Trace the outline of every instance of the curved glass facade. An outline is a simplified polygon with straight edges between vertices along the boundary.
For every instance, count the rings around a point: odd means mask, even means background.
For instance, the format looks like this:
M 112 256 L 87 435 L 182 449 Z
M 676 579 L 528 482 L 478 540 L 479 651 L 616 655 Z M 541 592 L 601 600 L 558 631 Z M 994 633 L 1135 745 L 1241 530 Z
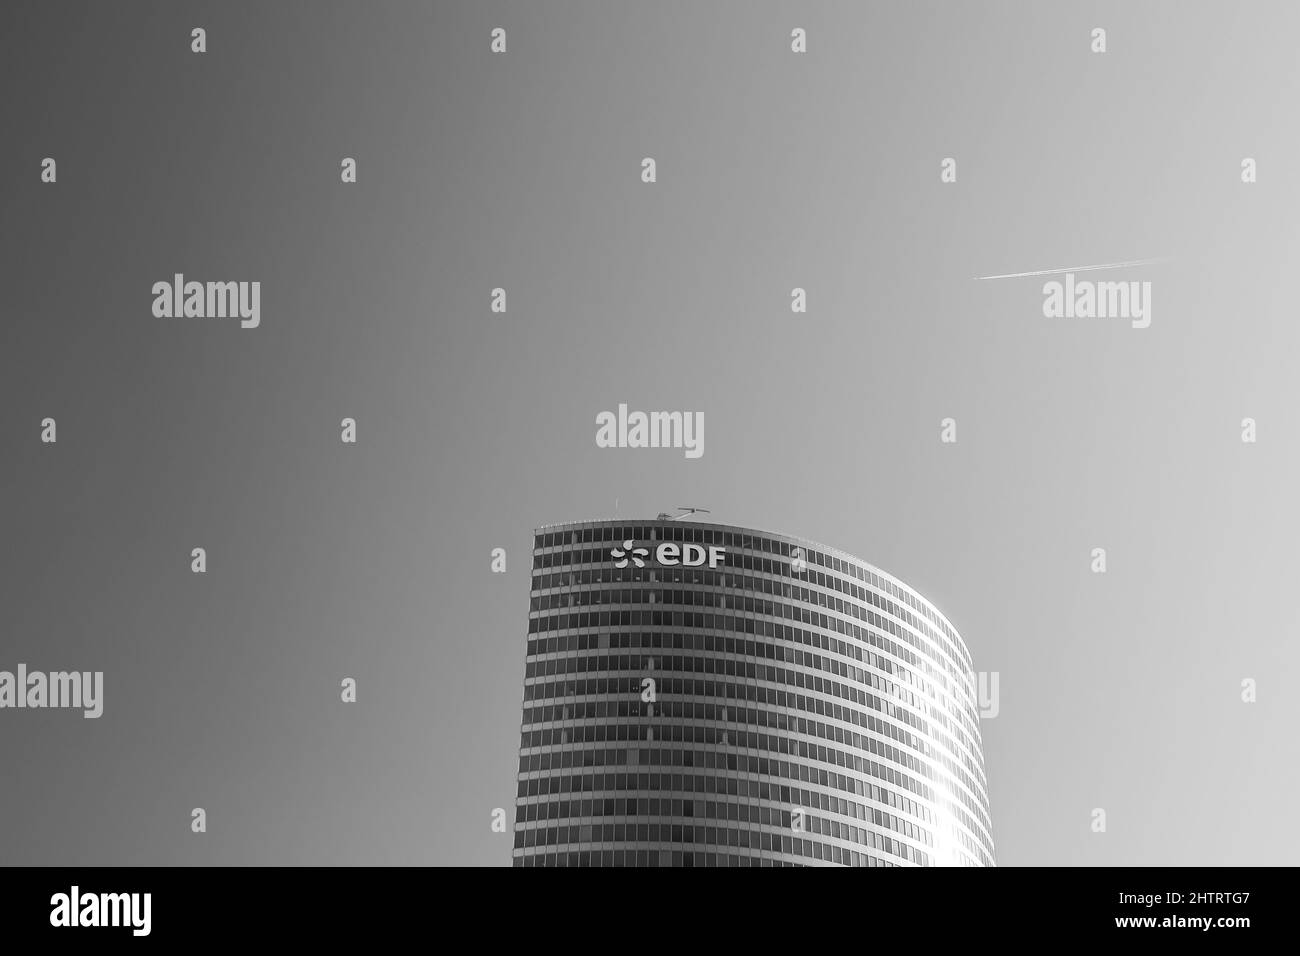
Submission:
M 905 584 L 847 554 L 802 539 L 710 523 L 631 519 L 554 525 L 535 532 L 513 856 L 514 865 L 693 866 L 762 865 L 994 865 L 972 661 L 959 635 L 936 609 Z

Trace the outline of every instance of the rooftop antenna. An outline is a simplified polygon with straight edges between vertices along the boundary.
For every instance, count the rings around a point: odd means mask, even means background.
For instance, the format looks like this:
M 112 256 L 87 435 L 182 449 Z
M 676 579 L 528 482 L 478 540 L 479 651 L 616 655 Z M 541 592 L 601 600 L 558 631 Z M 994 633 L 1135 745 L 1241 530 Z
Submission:
M 707 509 L 678 506 L 679 515 L 672 515 L 666 512 L 658 513 L 657 520 L 678 520 L 685 517 L 699 513 L 707 514 L 712 513 Z

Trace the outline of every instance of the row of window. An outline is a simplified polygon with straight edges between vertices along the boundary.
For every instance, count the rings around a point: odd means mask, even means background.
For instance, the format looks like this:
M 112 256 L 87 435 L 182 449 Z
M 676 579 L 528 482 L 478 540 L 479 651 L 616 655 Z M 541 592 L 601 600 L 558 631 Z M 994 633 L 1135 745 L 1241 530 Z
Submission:
M 644 759 L 639 749 L 588 749 L 520 755 L 519 799 L 560 793 L 634 789 L 645 793 L 670 788 L 675 791 L 727 794 L 742 797 L 778 799 L 786 805 L 816 798 L 815 793 L 796 786 L 800 782 L 845 792 L 883 803 L 930 823 L 933 817 L 926 805 L 869 780 L 864 780 L 778 758 L 762 758 L 752 755 L 673 747 L 648 749 Z M 940 799 L 926 788 L 926 798 L 973 834 L 989 834 L 986 813 L 967 814 L 972 805 L 962 794 L 945 792 Z M 882 811 L 828 794 L 826 800 L 840 800 L 843 814 L 869 821 Z M 870 763 L 880 774 L 872 779 L 904 789 L 909 781 L 902 773 Z M 688 773 L 691 767 L 756 775 L 752 778 Z M 780 783 L 781 779 L 797 782 L 792 788 Z M 591 772 L 598 767 L 619 769 Z M 666 772 L 671 768 L 682 768 L 682 772 Z M 964 807 L 953 802 L 954 795 Z
M 647 832 L 657 829 L 663 834 L 663 841 L 679 844 L 698 844 L 708 847 L 733 847 L 767 853 L 780 853 L 847 865 L 864 865 L 847 861 L 855 857 L 865 857 L 867 853 L 805 837 L 736 828 L 647 824 Z M 577 825 L 516 831 L 516 850 L 537 847 L 573 847 L 581 852 L 580 842 L 577 838 Z M 868 831 L 868 836 L 880 844 L 872 848 L 893 855 L 919 866 L 927 865 L 928 855 L 904 843 Z M 600 842 L 639 842 L 640 825 L 607 824 L 603 826 Z M 633 829 L 637 835 L 632 837 L 627 836 L 627 829 Z M 660 843 L 660 838 L 650 838 L 645 842 Z M 623 837 L 617 836 L 621 828 Z
M 959 649 L 961 656 L 967 656 L 964 646 L 949 624 L 926 602 L 888 578 L 858 563 L 842 559 L 802 545 L 773 540 L 760 536 L 691 526 L 670 526 L 657 529 L 625 527 L 586 528 L 552 533 L 551 544 L 538 543 L 547 540 L 546 534 L 535 538 L 535 552 L 556 546 L 565 548 L 564 553 L 586 555 L 581 563 L 602 564 L 610 559 L 609 547 L 572 550 L 571 545 L 621 542 L 628 539 L 645 542 L 667 540 L 705 544 L 721 544 L 730 550 L 726 559 L 729 567 L 765 568 L 767 573 L 782 576 L 790 573 L 830 590 L 846 591 L 863 601 L 874 603 L 865 589 L 853 582 L 858 581 L 900 602 L 922 617 Z M 789 559 L 795 546 L 803 551 L 805 570 L 793 573 L 789 560 L 775 562 L 749 554 L 737 553 L 732 549 L 774 554 Z M 541 564 L 538 559 L 553 558 L 553 554 L 535 554 L 533 567 L 553 567 L 556 562 Z M 894 613 L 918 627 L 910 615 L 900 608 Z M 620 535 L 618 531 L 644 531 L 642 535 Z M 815 568 L 823 568 L 834 574 L 819 572 Z
M 680 650 L 741 656 L 749 659 L 788 660 L 800 645 L 843 656 L 925 691 L 927 687 L 934 687 L 934 671 L 922 662 L 931 684 L 890 657 L 802 628 L 778 624 L 763 627 L 771 640 L 747 639 L 713 631 L 693 632 L 654 630 L 605 630 L 598 633 L 578 632 L 536 634 L 528 638 L 526 664 L 542 656 L 596 650 L 627 650 L 649 652 Z M 970 744 L 978 754 L 981 740 L 974 706 L 962 706 L 964 698 L 939 688 L 934 693 L 934 699 L 943 703 L 947 710 L 937 717 L 945 728 Z M 823 657 L 818 668 L 848 677 L 857 673 L 847 661 Z M 916 656 L 885 638 L 873 635 L 872 642 L 886 652 L 914 661 Z M 983 777 L 977 762 L 960 753 L 963 762 L 973 774 Z M 961 731 L 948 724 L 949 719 L 955 720 Z
M 594 818 L 603 817 L 671 817 L 683 821 L 683 825 L 692 826 L 694 820 L 729 821 L 734 823 L 773 828 L 781 832 L 800 831 L 873 847 L 877 846 L 876 835 L 865 826 L 826 818 L 800 810 L 698 799 L 616 798 L 592 799 L 592 813 L 572 818 L 569 812 L 570 801 L 525 804 L 517 808 L 516 831 L 529 825 L 558 821 L 579 827 L 579 837 L 571 842 L 591 843 L 592 828 L 605 825 Z M 874 809 L 875 825 L 887 827 L 916 843 L 933 847 L 933 837 L 928 831 L 894 815 Z M 635 820 L 626 820 L 629 828 L 644 825 Z M 667 821 L 660 819 L 659 826 L 669 825 Z
M 603 795 L 662 793 L 661 800 L 670 800 L 669 793 L 696 794 L 753 801 L 767 800 L 785 807 L 801 806 L 898 829 L 889 823 L 896 817 L 888 811 L 833 794 L 781 783 L 773 779 L 755 779 L 740 774 L 735 767 L 715 766 L 706 769 L 721 771 L 721 775 L 669 772 L 670 765 L 688 770 L 694 765 L 664 762 L 662 771 L 652 766 L 645 770 L 626 772 L 583 769 L 570 775 L 520 776 L 517 793 L 520 812 L 529 799 L 572 794 L 572 815 L 592 816 L 595 801 L 603 800 Z M 935 816 L 930 807 L 874 783 L 864 786 L 863 799 L 887 806 L 921 820 L 927 826 L 935 826 Z M 706 770 L 705 764 L 699 761 L 698 766 Z
M 814 714 L 869 728 L 871 714 L 868 707 L 879 713 L 886 712 L 881 700 L 856 689 L 817 678 L 823 687 L 818 692 L 839 696 L 837 689 L 858 698 L 870 697 L 870 701 L 857 699 L 858 707 L 848 707 L 790 691 L 720 680 L 699 680 L 661 675 L 657 679 L 657 696 L 669 699 L 685 698 L 710 699 L 730 706 L 732 701 L 765 702 L 781 710 L 796 710 L 802 714 Z M 524 690 L 525 706 L 528 702 L 584 695 L 639 697 L 643 687 L 637 676 L 581 679 L 526 684 Z M 943 766 L 975 792 L 983 794 L 983 788 L 972 788 L 974 777 L 966 778 L 957 772 L 957 764 L 942 752 L 930 747 L 925 754 L 928 759 Z M 920 718 L 909 712 L 895 709 L 891 715 L 892 723 L 910 725 L 919 735 L 928 736 L 928 729 Z M 906 762 L 929 776 L 931 765 L 914 759 Z M 960 793 L 961 800 L 973 808 L 975 804 Z M 867 738 L 868 749 L 872 749 L 872 738 Z M 950 741 L 945 744 L 959 754 Z
M 904 621 L 914 630 L 928 637 L 933 646 L 943 651 L 959 672 L 970 667 L 969 656 L 959 642 L 941 637 L 934 628 L 923 623 L 915 614 L 874 592 L 846 583 L 841 586 L 846 591 L 855 592 L 850 600 L 835 597 L 829 584 L 840 579 L 813 580 L 808 583 L 821 585 L 825 590 L 763 577 L 753 578 L 728 571 L 710 571 L 677 567 L 667 569 L 630 567 L 624 568 L 606 568 L 611 583 L 693 583 L 708 588 L 714 593 L 727 593 L 740 590 L 750 590 L 782 597 L 787 586 L 791 593 L 790 600 L 804 607 L 823 607 L 847 617 L 865 619 L 865 608 L 869 605 L 887 612 Z M 599 552 L 563 552 L 550 555 L 538 555 L 534 565 L 539 568 L 577 564 L 600 563 Z M 768 575 L 780 575 L 782 566 L 778 563 L 748 556 L 736 556 L 733 567 L 758 571 Z M 793 575 L 801 581 L 822 576 L 806 573 Z M 745 589 L 732 582 L 749 580 L 753 586 Z M 901 633 L 892 621 L 887 625 L 891 633 Z
M 659 772 L 623 773 L 587 771 L 564 776 L 537 777 L 519 780 L 518 820 L 534 820 L 536 816 L 523 816 L 526 807 L 546 803 L 548 797 L 566 797 L 559 802 L 559 816 L 589 817 L 596 815 L 604 799 L 629 798 L 629 794 L 660 793 L 659 798 L 639 796 L 633 799 L 656 801 L 650 805 L 671 813 L 671 807 L 685 801 L 700 801 L 700 797 L 690 795 L 703 793 L 725 803 L 733 797 L 735 806 L 727 811 L 727 819 L 750 821 L 750 815 L 759 809 L 758 801 L 769 801 L 777 810 L 803 807 L 896 829 L 890 822 L 899 818 L 885 810 L 832 794 L 765 780 L 756 780 L 729 774 L 705 775 Z M 863 797 L 921 818 L 924 826 L 933 829 L 934 819 L 929 808 L 873 784 Z M 691 816 L 679 807 L 673 815 Z
M 739 549 L 775 554 L 787 559 L 791 557 L 793 547 L 801 548 L 806 566 L 828 569 L 836 574 L 862 581 L 904 603 L 924 616 L 951 639 L 956 640 L 956 636 L 942 618 L 925 602 L 887 577 L 876 573 L 864 564 L 825 553 L 807 543 L 776 540 L 760 534 L 731 531 L 720 528 L 673 523 L 653 525 L 610 525 L 541 532 L 535 536 L 534 550 L 555 547 L 621 542 L 628 540 L 647 542 L 660 540 L 709 545 L 716 544 L 731 549 Z
M 864 643 L 886 648 L 927 675 L 942 674 L 944 687 L 950 682 L 962 687 L 970 684 L 972 670 L 937 652 L 945 649 L 931 638 L 924 638 L 875 612 L 848 605 L 863 625 L 855 624 L 841 617 L 821 613 L 807 604 L 740 598 L 732 604 L 751 602 L 751 610 L 742 612 L 739 608 L 719 608 L 740 612 L 735 614 L 644 609 L 637 607 L 564 613 L 530 612 L 529 634 L 568 629 L 619 626 L 671 626 L 676 619 L 680 626 L 704 627 L 710 630 L 728 629 L 742 633 L 757 633 L 772 637 L 790 622 L 806 625 L 852 639 L 853 643 L 829 638 L 844 647 L 843 656 L 860 658 Z M 905 652 L 898 641 L 909 646 Z
M 637 672 L 645 678 L 657 679 L 658 672 L 682 673 L 748 677 L 773 683 L 794 683 L 778 675 L 790 673 L 792 668 L 802 668 L 807 680 L 815 675 L 808 672 L 832 673 L 877 691 L 889 700 L 905 704 L 916 710 L 935 716 L 940 708 L 940 703 L 919 696 L 902 685 L 865 669 L 780 644 L 761 645 L 776 652 L 770 655 L 787 666 L 766 665 L 751 658 L 716 653 L 695 655 L 616 654 L 560 655 L 536 656 L 527 660 L 525 679 L 574 675 L 592 675 Z
M 793 867 L 812 865 L 784 860 L 778 857 L 747 854 L 673 850 L 622 850 L 547 852 L 543 849 L 515 853 L 514 863 L 515 867 L 726 867 Z M 898 864 L 873 856 L 852 851 L 850 866 L 893 867 Z
M 748 727 L 769 728 L 778 731 L 776 752 L 789 753 L 792 743 L 782 743 L 794 734 L 828 740 L 851 748 L 859 754 L 868 752 L 892 761 L 927 781 L 940 783 L 932 766 L 920 759 L 920 755 L 940 763 L 973 794 L 981 798 L 987 796 L 982 781 L 960 772 L 961 768 L 936 751 L 923 739 L 883 718 L 867 714 L 864 730 L 898 742 L 900 748 L 843 727 L 786 711 L 698 701 L 684 701 L 660 698 L 656 705 L 658 723 L 648 727 L 639 699 L 614 701 L 581 701 L 525 707 L 520 749 L 547 745 L 646 741 L 649 736 L 664 743 L 700 743 L 715 748 L 730 745 L 757 749 L 758 737 Z M 578 756 L 561 758 L 567 767 L 571 758 L 583 764 L 589 759 L 581 749 Z M 981 810 L 978 816 L 987 822 L 987 813 Z M 562 726 L 542 727 L 560 721 Z M 521 756 L 521 771 L 527 767 Z M 985 805 L 976 799 L 977 808 Z
M 886 696 L 866 695 L 868 700 L 883 701 L 887 709 L 895 702 L 905 704 L 927 716 L 945 732 L 935 736 L 955 753 L 962 752 L 951 743 L 954 736 L 968 746 L 978 746 L 956 721 L 950 720 L 937 701 L 921 698 L 892 681 L 841 661 L 812 654 L 785 645 L 759 643 L 758 647 L 769 651 L 769 657 L 782 659 L 791 666 L 768 665 L 745 656 L 703 652 L 699 654 L 614 654 L 548 655 L 544 658 L 530 657 L 526 664 L 525 680 L 573 675 L 616 675 L 620 672 L 635 672 L 641 675 L 643 688 L 648 677 L 658 683 L 659 674 L 698 674 L 745 678 L 822 692 L 820 686 L 826 679 L 808 671 L 831 673 L 853 681 L 855 685 L 875 690 Z
M 742 758 L 756 761 L 757 773 L 767 775 L 771 773 L 772 758 L 719 752 L 714 749 L 699 749 L 649 746 L 628 748 L 570 747 L 570 741 L 563 740 L 564 732 L 556 729 L 554 741 L 538 742 L 538 735 L 551 732 L 536 731 L 529 733 L 523 747 L 528 753 L 520 754 L 519 772 L 548 771 L 554 768 L 611 766 L 642 767 L 722 767 L 739 770 Z M 834 756 L 838 751 L 805 741 L 753 733 L 743 734 L 722 730 L 703 735 L 695 728 L 694 738 L 718 736 L 708 743 L 744 746 L 769 753 L 780 753 L 829 766 L 844 766 L 896 787 L 900 787 L 933 804 L 942 800 L 930 786 L 899 771 L 858 755 L 851 755 L 851 763 L 837 763 Z M 563 747 L 573 754 L 572 763 L 565 764 Z M 904 808 L 918 817 L 924 814 L 910 808 Z M 884 744 L 879 744 L 880 750 L 893 750 Z
M 737 611 L 812 624 L 815 613 L 807 603 L 774 602 L 741 593 L 707 589 L 641 587 L 637 588 L 598 588 L 537 594 L 530 599 L 530 612 L 543 612 L 572 608 L 596 607 L 598 616 L 588 613 L 589 626 L 608 626 L 612 624 L 648 624 L 704 627 L 707 619 L 699 613 L 677 611 L 677 608 L 712 608 Z M 624 611 L 614 610 L 625 607 L 631 611 L 642 610 L 639 619 Z M 644 606 L 655 606 L 648 618 L 644 611 Z

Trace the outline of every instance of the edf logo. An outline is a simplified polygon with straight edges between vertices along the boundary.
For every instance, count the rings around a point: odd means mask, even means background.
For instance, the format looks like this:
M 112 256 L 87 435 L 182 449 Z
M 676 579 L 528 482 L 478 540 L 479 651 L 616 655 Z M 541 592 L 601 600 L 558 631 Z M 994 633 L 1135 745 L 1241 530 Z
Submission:
M 688 567 L 699 567 L 704 565 L 706 561 L 709 568 L 716 568 L 723 563 L 726 551 L 724 547 L 714 546 L 705 547 L 697 544 L 689 544 L 680 545 L 670 542 L 663 542 L 655 549 L 655 560 L 660 566 L 670 567 L 680 565 Z M 613 566 L 624 569 L 631 562 L 634 567 L 640 568 L 645 566 L 645 560 L 649 555 L 648 549 L 641 547 L 634 547 L 634 541 L 629 539 L 623 542 L 622 547 L 611 548 L 611 556 L 616 559 Z

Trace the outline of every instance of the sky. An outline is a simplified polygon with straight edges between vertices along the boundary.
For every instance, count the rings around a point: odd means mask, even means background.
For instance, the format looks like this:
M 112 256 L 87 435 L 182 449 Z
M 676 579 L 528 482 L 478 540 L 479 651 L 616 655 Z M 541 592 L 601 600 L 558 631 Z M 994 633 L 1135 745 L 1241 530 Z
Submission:
M 543 524 L 708 507 L 717 521 L 805 537 L 851 553 L 906 581 L 943 611 L 1000 689 L 998 713 L 981 724 L 1000 865 L 1245 865 L 1295 863 L 1296 632 L 1298 417 L 1292 359 L 1300 345 L 1291 295 L 1297 231 L 1294 37 L 1300 10 L 1289 3 L 600 3 L 5 4 L 0 16 L 1 150 L 0 517 L 0 669 L 103 671 L 105 713 L 0 709 L 0 864 L 509 864 L 511 836 L 492 830 L 493 809 L 513 811 L 533 529 Z M 1148 328 L 1120 318 L 1045 317 L 1043 277 L 975 278 L 1155 258 L 1077 279 L 1150 282 Z M 152 286 L 179 273 L 194 281 L 260 281 L 261 321 L 154 316 Z M 598 448 L 596 416 L 619 407 L 703 414 L 704 450 Z M 807 53 L 791 52 L 793 29 L 807 30 Z M 492 549 L 506 549 L 507 572 L 491 572 Z

